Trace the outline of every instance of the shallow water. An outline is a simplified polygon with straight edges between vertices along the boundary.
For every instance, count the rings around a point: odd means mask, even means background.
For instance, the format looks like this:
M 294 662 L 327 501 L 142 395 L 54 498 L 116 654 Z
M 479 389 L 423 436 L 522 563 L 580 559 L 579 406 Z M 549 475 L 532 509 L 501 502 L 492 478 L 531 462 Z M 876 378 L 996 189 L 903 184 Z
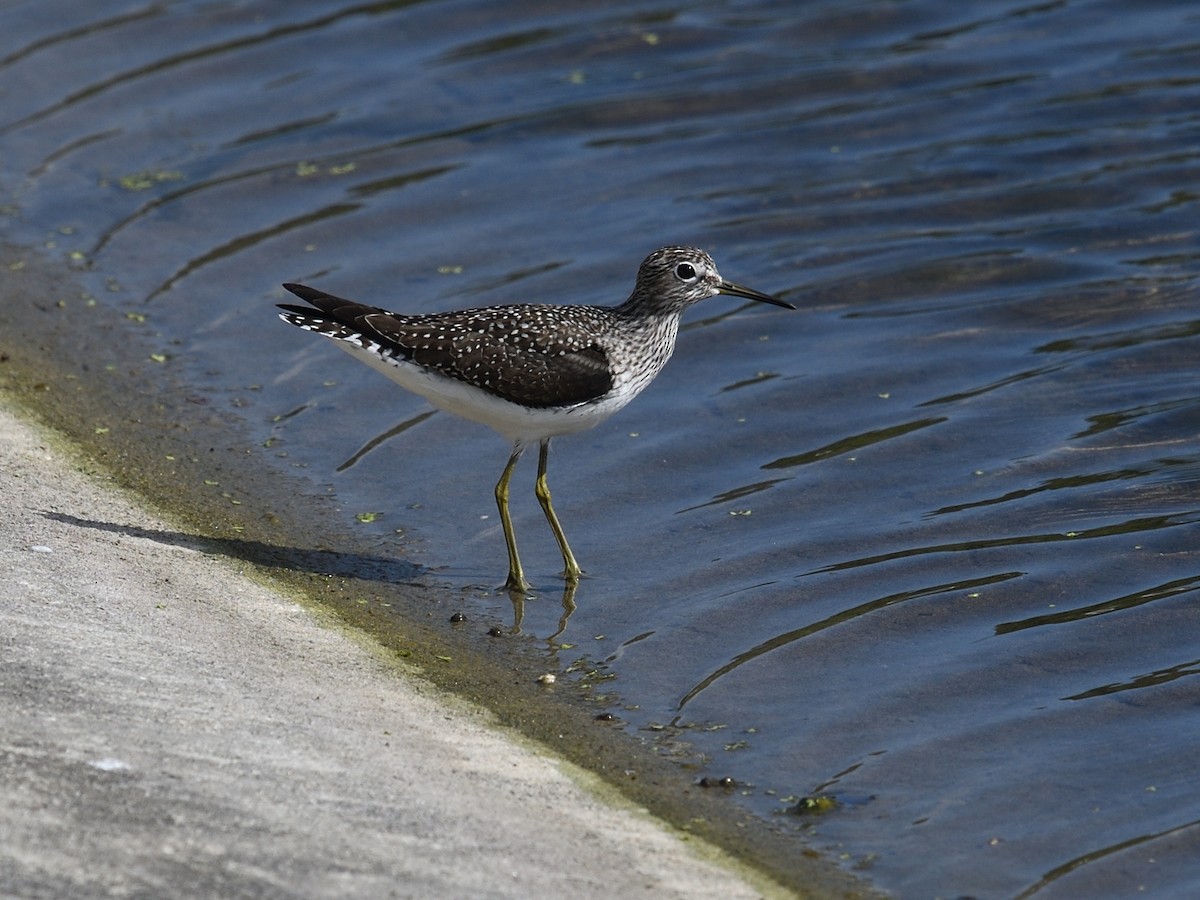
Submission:
M 604 427 L 556 442 L 550 473 L 556 506 L 587 573 L 564 629 L 556 550 L 532 495 L 533 461 L 513 480 L 516 527 L 539 597 L 524 604 L 519 624 L 559 665 L 596 682 L 597 703 L 702 775 L 736 779 L 730 799 L 797 830 L 900 896 L 1194 893 L 1200 800 L 1194 757 L 1200 664 L 1200 305 L 1196 293 L 1200 142 L 1200 15 L 1181 4 L 868 2 L 604 5 L 432 3 L 39 3 L 5 4 L 0 174 L 10 239 L 44 246 L 87 279 L 97 300 L 161 343 L 162 366 L 238 412 L 265 465 L 309 476 L 314 499 L 332 491 L 341 517 L 387 550 L 426 567 L 426 582 L 461 591 L 472 613 L 514 621 L 509 598 L 495 594 L 506 560 L 490 493 L 508 449 L 486 430 L 439 413 L 272 315 L 287 280 L 411 312 L 523 300 L 614 304 L 626 297 L 641 256 L 663 243 L 694 243 L 713 251 L 726 277 L 787 298 L 799 313 L 718 298 L 689 314 L 673 363 L 641 398 Z M 839 808 L 816 818 L 786 814 L 801 795 L 832 794 Z

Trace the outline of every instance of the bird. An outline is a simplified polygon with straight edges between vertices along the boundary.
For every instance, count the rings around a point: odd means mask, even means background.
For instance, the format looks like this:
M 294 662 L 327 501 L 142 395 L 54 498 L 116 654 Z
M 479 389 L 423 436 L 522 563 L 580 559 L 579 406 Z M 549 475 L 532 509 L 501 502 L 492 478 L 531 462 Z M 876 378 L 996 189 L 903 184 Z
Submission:
M 512 450 L 494 491 L 508 552 L 508 575 L 503 588 L 523 595 L 531 590 L 520 560 L 509 508 L 509 485 L 515 466 L 528 446 L 539 445 L 536 495 L 564 560 L 563 578 L 572 590 L 583 574 L 552 505 L 547 473 L 550 439 L 593 428 L 624 407 L 653 381 L 673 353 L 681 317 L 692 304 L 719 295 L 730 295 L 794 310 L 793 304 L 722 278 L 711 255 L 696 247 L 667 246 L 650 253 L 640 264 L 632 294 L 617 306 L 516 304 L 407 315 L 337 297 L 316 288 L 290 282 L 282 287 L 310 305 L 278 304 L 282 321 L 334 340 L 342 350 L 438 407 L 491 428 L 511 443 Z

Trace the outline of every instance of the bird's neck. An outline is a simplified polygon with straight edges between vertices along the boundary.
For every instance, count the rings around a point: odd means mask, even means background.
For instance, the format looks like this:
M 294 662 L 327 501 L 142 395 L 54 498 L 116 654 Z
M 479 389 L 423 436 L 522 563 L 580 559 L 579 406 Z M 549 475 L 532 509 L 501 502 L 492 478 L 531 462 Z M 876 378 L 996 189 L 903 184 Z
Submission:
M 633 393 L 638 392 L 652 380 L 667 362 L 674 350 L 681 312 L 647 307 L 638 302 L 639 298 L 634 297 L 621 306 L 614 308 L 620 340 L 608 348 L 609 354 L 620 358 L 614 360 L 636 384 Z

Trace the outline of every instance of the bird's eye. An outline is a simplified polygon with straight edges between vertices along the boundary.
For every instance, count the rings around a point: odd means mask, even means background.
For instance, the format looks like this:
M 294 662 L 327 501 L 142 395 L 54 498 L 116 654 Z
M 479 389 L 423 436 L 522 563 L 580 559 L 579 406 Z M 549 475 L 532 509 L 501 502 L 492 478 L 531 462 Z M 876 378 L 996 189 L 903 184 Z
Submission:
M 696 271 L 693 265 L 689 263 L 680 263 L 675 268 L 675 275 L 682 281 L 693 281 L 696 277 Z

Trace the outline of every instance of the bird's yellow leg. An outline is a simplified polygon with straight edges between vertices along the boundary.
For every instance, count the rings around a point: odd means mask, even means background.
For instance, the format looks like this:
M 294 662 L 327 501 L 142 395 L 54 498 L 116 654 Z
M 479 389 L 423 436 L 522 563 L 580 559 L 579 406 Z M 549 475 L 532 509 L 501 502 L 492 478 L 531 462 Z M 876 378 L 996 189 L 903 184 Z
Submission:
M 577 584 L 582 572 L 569 546 L 564 532 L 552 507 L 551 496 L 546 477 L 548 460 L 549 440 L 543 440 L 540 446 L 538 473 L 535 492 L 560 548 L 564 563 L 563 576 L 569 584 Z
M 515 534 L 509 510 L 509 483 L 516 464 L 523 452 L 523 447 L 518 445 L 514 450 L 495 488 L 495 496 L 507 545 L 509 561 L 509 572 L 504 588 L 527 593 L 530 587 L 524 576 L 516 545 Z

